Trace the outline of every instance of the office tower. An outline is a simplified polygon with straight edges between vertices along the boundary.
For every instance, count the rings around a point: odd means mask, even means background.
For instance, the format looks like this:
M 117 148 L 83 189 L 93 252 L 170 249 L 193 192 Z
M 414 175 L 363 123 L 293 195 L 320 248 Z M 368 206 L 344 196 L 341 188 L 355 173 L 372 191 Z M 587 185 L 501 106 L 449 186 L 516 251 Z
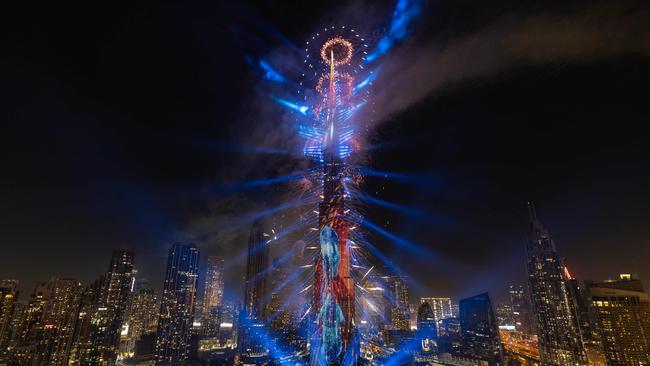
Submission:
M 380 331 L 384 329 L 386 325 L 390 325 L 390 307 L 388 306 L 386 286 L 383 278 L 378 275 L 370 275 L 362 280 L 363 291 L 364 295 L 359 297 L 359 301 L 361 306 L 361 310 L 357 315 L 362 326 L 361 329 L 370 336 L 375 336 Z
M 417 313 L 417 330 L 418 338 L 421 343 L 421 350 L 425 352 L 432 352 L 435 350 L 434 341 L 437 336 L 437 323 L 432 308 L 428 302 L 422 302 L 418 308 Z
M 203 314 L 206 316 L 211 314 L 213 309 L 221 304 L 223 300 L 224 288 L 224 261 L 223 257 L 217 256 L 208 256 L 205 283 L 205 287 L 203 301 Z
M 586 357 L 578 326 L 578 321 L 576 315 L 575 302 L 568 287 L 563 265 L 556 251 L 555 243 L 549 232 L 542 225 L 538 219 L 533 205 L 529 202 L 530 228 L 527 246 L 527 269 L 532 307 L 535 319 L 542 365 L 582 365 L 586 363 Z
M 50 287 L 48 282 L 38 282 L 36 285 L 25 310 L 22 326 L 19 332 L 16 348 L 12 351 L 12 359 L 16 363 L 22 365 L 28 365 L 36 364 L 38 359 L 37 354 L 37 347 L 42 340 L 43 332 L 43 326 L 42 319 L 46 304 L 50 297 Z
M 242 356 L 248 359 L 250 363 L 257 364 L 266 360 L 266 346 L 263 341 L 264 337 L 264 326 L 268 301 L 267 292 L 267 278 L 269 274 L 269 239 L 264 237 L 263 226 L 260 221 L 255 221 L 252 226 L 248 243 L 247 262 L 245 282 L 244 305 L 239 314 L 238 347 Z
M 76 320 L 78 312 L 83 288 L 78 280 L 73 278 L 61 278 L 55 277 L 50 280 L 49 285 L 49 297 L 45 303 L 39 327 L 41 334 L 40 341 L 37 346 L 36 359 L 36 365 L 67 365 L 70 348 L 72 344 Z
M 10 340 L 12 336 L 13 327 L 12 326 L 14 311 L 18 295 L 18 280 L 4 279 L 0 281 L 0 360 L 4 358 Z
M 105 303 L 110 321 L 104 341 L 106 355 L 103 357 L 110 364 L 114 364 L 119 350 L 120 338 L 123 324 L 125 320 L 125 314 L 135 282 L 133 263 L 133 252 L 121 250 L 114 250 L 111 259 L 106 277 L 106 298 Z
M 511 307 L 510 303 L 500 303 L 495 306 L 495 314 L 498 327 L 504 327 L 509 330 L 513 329 L 514 325 L 514 320 L 512 307 Z
M 591 303 L 595 311 L 602 335 L 602 341 L 607 364 L 612 366 L 625 365 L 650 365 L 650 299 L 644 290 L 640 280 L 629 275 L 621 275 L 619 280 L 588 284 L 588 291 L 591 297 Z
M 182 364 L 188 361 L 190 354 L 190 332 L 192 327 L 198 280 L 199 251 L 194 244 L 185 245 L 179 243 L 173 245 L 169 251 L 162 296 L 155 349 L 156 363 L 160 365 Z
M 425 303 L 429 303 L 434 315 L 436 322 L 449 317 L 453 317 L 453 307 L 452 302 L 450 298 L 442 297 L 424 297 L 419 300 L 421 304 Z
M 122 327 L 127 324 L 125 315 L 130 299 L 135 280 L 135 271 L 133 267 L 133 252 L 121 250 L 113 250 L 109 264 L 108 270 L 88 287 L 84 291 L 81 298 L 81 304 L 72 348 L 70 352 L 70 364 L 75 365 L 93 364 L 114 365 L 118 357 Z
M 245 282 L 244 307 L 246 317 L 262 321 L 264 320 L 264 316 L 266 304 L 265 302 L 267 286 L 267 271 L 269 264 L 269 247 L 263 236 L 263 226 L 260 221 L 256 221 L 252 226 L 249 239 Z
M 387 296 L 390 302 L 390 310 L 389 310 L 391 325 L 392 329 L 403 331 L 410 331 L 409 294 L 408 285 L 404 277 L 396 276 L 383 277 L 387 287 Z
M 127 314 L 126 321 L 127 326 L 126 331 L 125 353 L 130 356 L 134 355 L 136 344 L 142 336 L 156 333 L 159 314 L 160 304 L 157 294 L 151 289 L 141 289 L 133 294 Z
M 533 326 L 533 322 L 529 297 L 524 285 L 513 285 L 515 284 L 509 286 L 508 290 L 509 294 L 510 302 L 515 329 L 520 332 L 529 335 L 534 334 Z
M 84 289 L 81 298 L 80 309 L 77 318 L 73 345 L 71 349 L 68 361 L 70 365 L 104 364 L 108 364 L 106 348 L 108 345 L 104 342 L 111 322 L 111 317 L 107 307 L 105 306 L 106 282 L 106 275 L 104 274 Z
M 459 301 L 460 322 L 463 344 L 463 353 L 468 357 L 480 360 L 485 361 L 490 365 L 501 365 L 503 361 L 503 352 L 500 340 L 496 319 L 490 299 L 487 293 L 474 296 Z

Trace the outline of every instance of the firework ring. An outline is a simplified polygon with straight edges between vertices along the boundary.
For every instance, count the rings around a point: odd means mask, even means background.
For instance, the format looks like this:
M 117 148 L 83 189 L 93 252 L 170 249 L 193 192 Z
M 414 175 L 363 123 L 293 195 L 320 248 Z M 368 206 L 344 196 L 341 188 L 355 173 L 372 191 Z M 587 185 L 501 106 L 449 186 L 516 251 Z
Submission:
M 330 59 L 333 51 L 334 57 L 334 66 L 338 67 L 342 65 L 348 64 L 351 60 L 353 55 L 353 47 L 351 42 L 341 37 L 334 37 L 325 42 L 322 47 L 320 51 L 321 57 L 325 64 L 330 65 L 331 60 Z

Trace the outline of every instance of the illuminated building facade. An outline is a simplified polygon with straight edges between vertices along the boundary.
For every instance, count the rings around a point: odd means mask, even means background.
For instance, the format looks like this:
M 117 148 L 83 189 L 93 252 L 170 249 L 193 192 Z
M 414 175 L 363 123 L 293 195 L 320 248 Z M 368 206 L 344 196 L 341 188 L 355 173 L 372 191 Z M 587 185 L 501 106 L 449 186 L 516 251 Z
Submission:
M 248 245 L 244 299 L 244 306 L 245 316 L 250 319 L 254 319 L 258 321 L 264 321 L 265 317 L 267 300 L 266 296 L 267 292 L 267 272 L 269 265 L 269 246 L 264 237 L 263 226 L 262 221 L 255 221 L 251 229 Z
M 437 348 L 435 341 L 437 337 L 437 323 L 432 308 L 428 302 L 422 302 L 418 308 L 417 313 L 417 330 L 418 338 L 421 343 L 421 350 L 425 352 L 434 352 Z
M 215 308 L 221 304 L 223 300 L 224 288 L 224 258 L 220 256 L 208 256 L 205 282 L 205 287 L 203 301 L 203 312 L 204 316 L 209 316 Z
M 436 322 L 449 317 L 453 317 L 453 307 L 452 303 L 451 298 L 441 297 L 422 297 L 420 300 L 420 304 L 427 303 L 429 304 L 433 312 Z
M 18 280 L 0 280 L 0 361 L 4 358 L 8 346 L 13 332 L 12 322 L 16 303 L 18 296 Z
M 503 365 L 503 351 L 499 335 L 497 322 L 491 301 L 487 293 L 479 294 L 459 301 L 460 319 L 460 325 L 462 334 L 463 352 L 468 357 L 484 361 L 489 365 Z
M 587 286 L 591 297 L 591 303 L 596 314 L 602 336 L 602 342 L 606 359 L 608 365 L 616 366 L 623 365 L 650 365 L 650 299 L 639 280 L 628 275 L 621 275 L 620 280 L 597 283 L 592 283 Z
M 169 252 L 159 315 L 157 335 L 155 347 L 156 364 L 166 365 L 173 364 L 183 364 L 188 361 L 190 353 L 190 332 L 192 327 L 198 281 L 199 251 L 194 244 L 187 245 L 178 243 L 173 245 Z
M 83 288 L 78 280 L 74 278 L 61 278 L 55 277 L 50 280 L 49 287 L 49 297 L 44 306 L 41 320 L 38 329 L 42 333 L 37 348 L 35 364 L 40 365 L 66 365 L 68 362 L 68 353 L 72 344 L 74 333 L 77 314 L 79 307 Z
M 389 303 L 389 315 L 392 329 L 400 331 L 410 331 L 410 325 L 409 294 L 409 290 L 406 278 L 399 276 L 385 276 L 384 279 L 388 290 L 387 296 Z
M 533 322 L 529 297 L 525 286 L 521 285 L 510 285 L 508 289 L 510 302 L 515 329 L 520 332 L 529 335 L 534 335 Z
M 533 205 L 529 203 L 530 228 L 527 246 L 527 268 L 532 306 L 535 318 L 542 365 L 586 365 L 586 358 L 576 315 L 575 301 L 567 284 L 568 279 L 565 273 L 563 265 L 556 251 L 555 244 L 550 234 L 539 221 Z
M 149 334 L 155 334 L 157 329 L 157 325 L 160 307 L 160 302 L 158 296 L 154 290 L 150 289 L 141 289 L 133 293 L 127 316 L 126 338 L 125 353 L 131 357 L 135 352 L 136 342 L 143 336 Z

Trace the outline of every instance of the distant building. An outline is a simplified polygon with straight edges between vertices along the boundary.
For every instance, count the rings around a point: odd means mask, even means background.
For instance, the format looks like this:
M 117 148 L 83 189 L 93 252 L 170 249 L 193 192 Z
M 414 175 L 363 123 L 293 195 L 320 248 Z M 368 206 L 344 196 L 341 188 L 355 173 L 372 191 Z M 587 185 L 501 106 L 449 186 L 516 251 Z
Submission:
M 186 364 L 190 356 L 190 332 L 192 327 L 198 281 L 199 251 L 194 244 L 187 245 L 178 243 L 173 245 L 169 251 L 160 309 L 156 342 L 155 347 L 156 365 L 163 365 Z
M 5 279 L 0 281 L 0 360 L 4 359 L 9 344 L 12 337 L 13 329 L 12 325 L 15 307 L 18 296 L 18 280 Z
M 267 308 L 269 301 L 267 283 L 267 277 L 269 273 L 269 239 L 264 238 L 263 226 L 260 221 L 256 221 L 251 229 L 248 245 L 244 300 L 244 306 L 241 310 L 239 317 L 238 347 L 242 358 L 253 364 L 262 364 L 268 361 L 268 354 L 265 342 L 263 340 L 265 336 L 265 324 Z
M 134 356 L 137 341 L 144 335 L 156 333 L 160 307 L 160 302 L 157 294 L 151 289 L 141 289 L 133 294 L 127 315 L 125 331 L 126 335 L 125 346 L 125 353 L 129 356 Z
M 534 333 L 532 313 L 528 293 L 524 285 L 510 285 L 508 289 L 513 322 L 516 330 L 527 335 L 533 335 Z
M 453 317 L 453 306 L 451 298 L 443 297 L 424 297 L 419 300 L 421 304 L 425 303 L 429 303 L 433 312 L 436 323 L 446 318 Z
M 399 276 L 385 276 L 383 279 L 386 285 L 386 296 L 389 302 L 389 311 L 391 326 L 392 329 L 400 331 L 410 331 L 409 291 L 407 280 L 406 278 Z
M 269 266 L 269 248 L 267 241 L 264 237 L 263 226 L 260 221 L 256 221 L 251 229 L 248 246 L 245 283 L 244 304 L 245 316 L 249 318 L 261 321 L 265 319 L 265 313 L 267 301 L 267 273 Z
M 437 348 L 435 340 L 437 337 L 437 323 L 432 309 L 428 302 L 424 302 L 418 307 L 417 314 L 417 335 L 420 342 L 420 347 L 423 352 L 434 352 Z
M 535 319 L 542 365 L 583 365 L 587 363 L 577 317 L 575 302 L 567 283 L 568 279 L 564 274 L 565 269 L 557 253 L 554 241 L 549 233 L 539 221 L 533 205 L 529 203 L 530 228 L 527 246 L 527 269 L 530 291 L 530 296 Z
M 36 332 L 41 334 L 37 335 L 38 343 L 36 347 L 35 359 L 35 364 L 40 365 L 67 365 L 68 361 L 68 353 L 72 344 L 77 314 L 81 298 L 82 287 L 78 279 L 72 278 L 65 278 L 53 277 L 48 284 L 49 296 L 44 305 L 41 318 L 37 326 Z
M 607 364 L 612 366 L 625 365 L 650 365 L 650 299 L 644 290 L 640 280 L 629 275 L 621 275 L 619 280 L 588 284 L 588 291 L 591 297 L 591 303 L 595 311 L 602 335 L 602 341 Z
M 205 286 L 203 300 L 203 314 L 207 315 L 211 314 L 213 309 L 222 304 L 224 292 L 224 258 L 220 256 L 208 256 L 205 280 Z
M 463 353 L 468 357 L 480 360 L 487 362 L 490 366 L 503 364 L 503 351 L 499 335 L 496 319 L 490 298 L 487 293 L 479 294 L 459 301 L 460 321 L 463 345 Z
M 75 329 L 74 341 L 69 354 L 69 365 L 99 364 L 104 365 L 115 365 L 118 357 L 122 328 L 126 320 L 125 315 L 130 300 L 131 292 L 134 283 L 133 252 L 120 250 L 114 250 L 107 271 L 83 291 Z

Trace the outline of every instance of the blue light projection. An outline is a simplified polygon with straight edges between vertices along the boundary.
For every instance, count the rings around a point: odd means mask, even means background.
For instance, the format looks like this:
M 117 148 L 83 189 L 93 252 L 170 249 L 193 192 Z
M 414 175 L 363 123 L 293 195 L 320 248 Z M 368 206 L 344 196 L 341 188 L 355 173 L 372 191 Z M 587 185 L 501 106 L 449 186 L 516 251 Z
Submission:
M 366 56 L 366 62 L 370 63 L 387 53 L 394 45 L 396 43 L 404 39 L 408 33 L 408 25 L 422 12 L 422 4 L 421 0 L 399 0 L 392 15 L 391 24 L 387 33 L 380 39 L 372 52 Z

